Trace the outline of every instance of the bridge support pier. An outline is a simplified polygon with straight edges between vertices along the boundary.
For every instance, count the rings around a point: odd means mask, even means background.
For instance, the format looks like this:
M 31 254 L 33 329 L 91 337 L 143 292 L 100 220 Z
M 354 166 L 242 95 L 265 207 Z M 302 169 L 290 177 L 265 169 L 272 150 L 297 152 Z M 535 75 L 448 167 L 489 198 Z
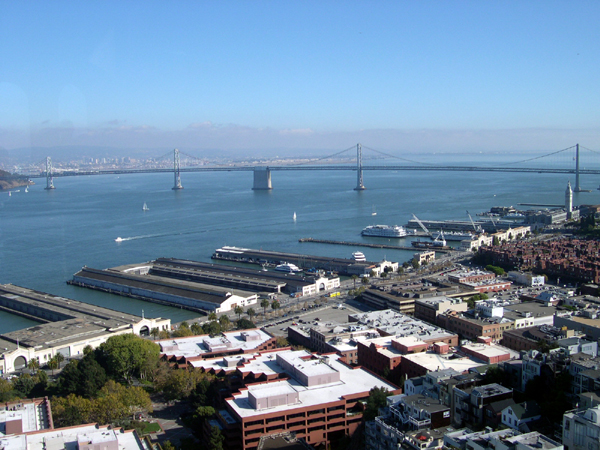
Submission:
M 56 188 L 53 184 L 52 167 L 51 158 L 48 156 L 46 159 L 46 178 L 47 184 L 45 188 L 43 189 L 48 190 L 53 190 Z
M 254 168 L 254 181 L 253 190 L 272 190 L 271 175 L 271 170 L 267 167 L 265 168 Z
M 357 145 L 357 185 L 354 190 L 359 191 L 361 191 L 366 189 L 363 183 L 362 159 L 362 148 L 360 143 L 358 144 Z

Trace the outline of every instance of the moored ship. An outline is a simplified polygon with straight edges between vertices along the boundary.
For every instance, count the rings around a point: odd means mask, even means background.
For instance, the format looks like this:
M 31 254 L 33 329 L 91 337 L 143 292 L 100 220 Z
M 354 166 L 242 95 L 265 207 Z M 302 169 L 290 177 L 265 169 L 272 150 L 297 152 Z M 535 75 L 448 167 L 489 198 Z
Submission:
M 289 263 L 282 263 L 284 264 L 277 265 L 275 268 L 276 272 L 277 271 L 292 273 L 301 271 L 301 269 L 297 266 L 293 264 Z
M 408 234 L 405 228 L 401 226 L 393 225 L 394 226 L 386 225 L 370 225 L 365 228 L 361 231 L 361 235 L 366 236 L 375 237 L 398 238 L 406 236 Z

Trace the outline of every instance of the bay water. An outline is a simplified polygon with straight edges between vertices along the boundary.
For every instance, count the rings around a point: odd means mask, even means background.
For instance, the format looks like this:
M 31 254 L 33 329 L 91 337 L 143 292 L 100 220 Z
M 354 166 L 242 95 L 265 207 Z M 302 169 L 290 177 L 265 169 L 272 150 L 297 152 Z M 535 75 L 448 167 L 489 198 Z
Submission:
M 574 176 L 562 174 L 418 171 L 364 171 L 365 191 L 355 191 L 356 173 L 352 171 L 272 171 L 273 191 L 252 191 L 253 172 L 182 173 L 183 190 L 173 191 L 173 176 L 168 174 L 147 174 L 90 176 L 55 178 L 55 191 L 44 191 L 45 181 L 38 178 L 27 194 L 22 188 L 0 193 L 0 283 L 10 283 L 126 312 L 149 317 L 169 317 L 175 322 L 198 316 L 192 312 L 67 285 L 66 281 L 83 266 L 101 269 L 125 264 L 140 263 L 160 257 L 174 257 L 208 262 L 215 249 L 225 245 L 305 254 L 350 258 L 353 251 L 360 250 L 371 260 L 408 261 L 413 251 L 382 249 L 298 242 L 300 238 L 379 243 L 382 239 L 361 237 L 360 232 L 365 226 L 374 224 L 403 225 L 415 214 L 421 219 L 451 219 L 468 220 L 467 209 L 473 216 L 494 206 L 515 206 L 519 203 L 564 204 L 567 182 L 574 184 Z M 597 179 L 582 176 L 582 186 L 593 192 L 574 194 L 574 205 L 600 203 Z M 32 321 L 0 311 L 0 334 L 34 325 Z M 410 238 L 390 240 L 390 244 L 409 245 Z M 148 204 L 149 211 L 141 210 L 144 203 Z

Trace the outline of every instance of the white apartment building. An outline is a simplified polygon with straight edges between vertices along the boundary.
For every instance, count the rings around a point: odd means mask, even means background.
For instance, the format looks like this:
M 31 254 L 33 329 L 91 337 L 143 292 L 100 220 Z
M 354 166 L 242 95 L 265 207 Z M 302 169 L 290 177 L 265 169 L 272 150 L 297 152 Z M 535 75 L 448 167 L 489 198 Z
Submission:
M 565 450 L 599 450 L 600 446 L 600 405 L 593 408 L 581 411 L 572 412 L 568 412 L 563 415 L 563 443 Z

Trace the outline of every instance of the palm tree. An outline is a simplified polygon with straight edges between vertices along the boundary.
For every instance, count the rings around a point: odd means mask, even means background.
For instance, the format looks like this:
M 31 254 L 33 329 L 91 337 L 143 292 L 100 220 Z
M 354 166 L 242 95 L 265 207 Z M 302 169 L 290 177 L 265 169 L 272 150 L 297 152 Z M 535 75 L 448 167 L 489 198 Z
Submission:
M 256 314 L 255 310 L 252 308 L 248 308 L 246 312 L 250 319 L 251 321 Z
M 260 304 L 261 307 L 263 307 L 264 313 L 265 317 L 266 315 L 266 308 L 269 307 L 270 302 L 266 299 L 263 299 Z
M 31 358 L 27 365 L 31 372 L 35 373 L 39 368 L 39 362 L 37 358 Z
M 160 330 L 156 327 L 155 327 L 150 330 L 150 333 L 156 341 L 156 337 L 158 336 Z
M 208 315 L 208 319 L 209 321 L 213 321 L 217 320 L 217 316 L 216 312 L 212 311 L 214 312 L 209 313 Z
M 56 355 L 49 360 L 47 364 L 48 366 L 52 371 L 52 375 L 54 375 L 54 370 L 58 368 L 59 367 L 59 363 L 57 358 Z
M 65 359 L 64 355 L 61 353 L 57 353 L 55 356 L 58 362 L 58 368 L 60 368 L 60 365 Z
M 356 289 L 356 280 L 358 279 L 358 275 L 354 274 L 355 275 L 351 275 L 353 276 L 351 277 L 354 283 L 354 289 Z
M 280 308 L 281 305 L 280 304 L 277 300 L 273 300 L 271 304 L 271 308 L 275 311 Z
M 238 321 L 241 317 L 241 316 L 244 312 L 243 307 L 239 306 L 236 306 L 234 309 L 235 314 L 239 315 L 238 316 Z

